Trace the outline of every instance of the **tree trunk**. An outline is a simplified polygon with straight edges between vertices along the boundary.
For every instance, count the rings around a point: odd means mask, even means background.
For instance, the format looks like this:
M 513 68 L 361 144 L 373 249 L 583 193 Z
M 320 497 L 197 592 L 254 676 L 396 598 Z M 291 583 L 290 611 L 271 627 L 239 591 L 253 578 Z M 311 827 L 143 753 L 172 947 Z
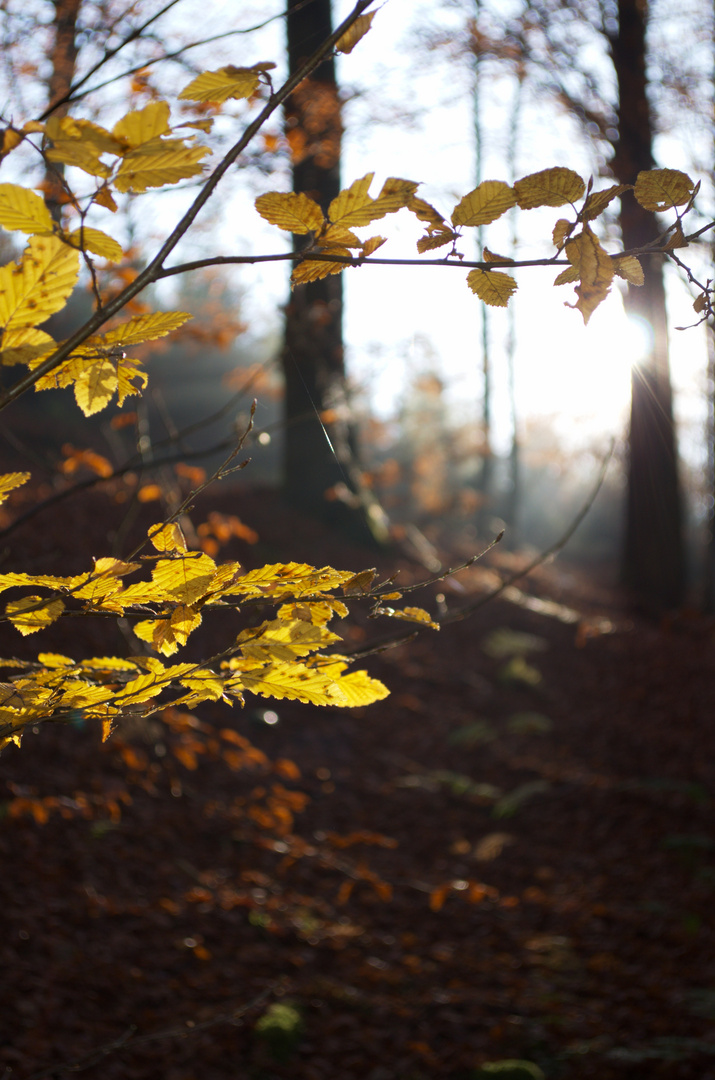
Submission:
M 283 362 L 285 397 L 284 490 L 288 500 L 313 515 L 346 527 L 362 539 L 386 539 L 384 515 L 362 486 L 356 459 L 356 444 L 345 380 L 342 328 L 342 274 L 295 287 L 286 306 Z M 327 212 L 330 203 L 340 192 L 340 157 L 342 128 L 334 59 L 330 57 L 297 87 L 285 106 L 285 128 L 293 159 L 293 191 L 307 193 Z M 330 0 L 288 0 L 287 15 L 289 71 L 293 75 L 302 63 L 332 31 Z M 310 238 L 295 236 L 293 250 L 300 250 Z
M 78 50 L 76 39 L 76 25 L 82 0 L 53 0 L 55 11 L 53 21 L 55 32 L 52 49 L 50 54 L 51 72 L 48 84 L 48 104 L 51 109 L 54 102 L 62 101 L 70 89 L 74 77 Z M 62 181 L 64 166 L 59 163 L 50 163 L 47 168 L 45 174 L 46 201 L 52 217 L 57 223 L 61 225 L 61 208 L 64 203 Z M 61 117 L 67 114 L 69 106 L 63 103 L 53 110 L 55 116 Z
M 685 572 L 681 501 L 669 366 L 665 294 L 662 260 L 656 257 L 642 259 L 646 282 L 640 289 L 629 286 L 626 304 L 629 314 L 645 320 L 652 334 L 650 351 L 633 369 L 625 543 L 622 577 L 646 609 L 653 611 L 672 609 L 684 600 Z M 639 171 L 654 168 L 652 118 L 647 93 L 646 56 L 647 3 L 643 0 L 619 0 L 619 31 L 609 40 L 618 86 L 618 139 L 611 165 L 617 181 L 633 184 Z M 642 246 L 655 238 L 657 227 L 652 214 L 644 210 L 630 195 L 622 200 L 620 220 L 624 249 Z

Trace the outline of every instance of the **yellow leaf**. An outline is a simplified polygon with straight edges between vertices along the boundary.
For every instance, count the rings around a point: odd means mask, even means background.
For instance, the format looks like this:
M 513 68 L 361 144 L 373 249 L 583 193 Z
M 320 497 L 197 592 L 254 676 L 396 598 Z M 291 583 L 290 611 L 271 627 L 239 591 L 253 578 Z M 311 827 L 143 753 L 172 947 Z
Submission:
M 582 213 L 583 220 L 589 221 L 596 218 L 604 211 L 613 199 L 619 196 L 627 190 L 631 189 L 632 185 L 622 184 L 618 184 L 604 190 L 591 193 L 587 198 Z
M 357 595 L 369 593 L 378 571 L 374 568 L 370 568 L 362 571 L 355 574 L 343 584 L 342 588 L 345 595 Z
M 44 128 L 45 134 L 55 143 L 72 141 L 76 143 L 81 143 L 91 148 L 95 155 L 106 153 L 116 156 L 122 153 L 122 144 L 117 138 L 104 128 L 86 119 L 79 119 L 67 116 L 60 118 L 53 116 L 48 119 Z
M 14 472 L 12 473 L 0 474 L 0 503 L 4 502 L 8 497 L 9 492 L 25 484 L 30 478 L 31 474 L 28 472 Z
M 47 653 L 39 653 L 37 657 L 38 662 L 46 667 L 53 668 L 61 668 L 74 667 L 75 663 L 72 659 L 59 654 Z
M 486 245 L 483 250 L 483 260 L 488 263 L 493 263 L 497 262 L 501 263 L 514 264 L 514 259 L 491 251 Z
M 112 173 L 112 168 L 100 160 L 96 148 L 84 143 L 63 140 L 58 142 L 46 152 L 47 158 L 52 161 L 79 168 L 91 175 L 107 179 Z
M 137 367 L 134 361 L 124 358 L 117 361 L 117 372 L 118 406 L 121 407 L 128 396 L 139 393 L 147 385 L 148 379 L 147 374 Z M 132 380 L 136 380 L 136 386 Z
M 345 54 L 349 54 L 361 39 L 366 35 L 370 28 L 373 19 L 376 13 L 371 13 L 358 16 L 351 26 L 337 41 L 335 47 L 338 52 Z
M 187 548 L 186 542 L 182 531 L 178 523 L 174 522 L 168 524 L 161 523 L 150 527 L 147 534 L 152 544 L 157 551 L 178 551 L 185 552 Z
M 179 128 L 187 128 L 200 130 L 206 133 L 210 133 L 214 125 L 214 118 L 211 117 L 200 120 L 188 121 L 176 126 Z
M 289 563 L 287 564 L 269 564 L 255 570 L 251 570 L 225 589 L 226 595 L 243 595 L 247 597 L 269 597 L 276 599 L 305 596 L 328 591 L 337 588 L 354 575 L 349 571 L 337 571 L 330 567 L 318 569 L 307 564 Z
M 118 207 L 109 188 L 103 187 L 94 195 L 93 200 L 96 204 L 108 209 L 113 213 L 117 211 Z
M 106 333 L 99 341 L 105 346 L 112 345 L 119 345 L 123 346 L 137 344 L 163 337 L 177 329 L 194 316 L 188 313 L 176 311 L 177 312 L 157 312 L 134 317 L 127 322 Z
M 0 185 L 0 225 L 9 230 L 17 230 L 27 233 L 36 234 L 53 233 L 53 221 L 43 198 L 34 192 L 16 184 L 4 183 Z
M 298 619 L 318 625 L 324 625 L 335 615 L 341 618 L 345 618 L 350 611 L 344 603 L 331 597 L 317 602 L 301 602 L 282 605 L 278 610 L 278 618 L 288 621 Z
M 580 310 L 586 325 L 593 312 L 609 293 L 614 273 L 613 262 L 603 248 L 589 226 L 585 225 L 582 233 L 567 243 L 568 259 L 578 266 L 580 281 L 576 288 L 578 299 L 575 305 L 566 305 Z
M 426 251 L 436 249 L 454 241 L 458 237 L 457 233 L 449 229 L 442 231 L 437 231 L 420 238 L 417 242 L 417 249 L 420 254 Z
M 151 643 L 162 654 L 168 656 L 176 652 L 179 647 L 185 644 L 191 632 L 200 625 L 202 618 L 201 612 L 192 607 L 180 603 L 168 619 L 146 620 L 137 623 L 133 628 L 135 634 L 141 639 Z
M 86 416 L 93 415 L 101 410 L 108 404 L 117 388 L 118 382 L 116 365 L 110 360 L 105 359 L 88 367 L 79 374 L 74 383 L 74 391 L 77 404 Z
M 130 112 L 114 125 L 112 132 L 114 138 L 127 148 L 136 148 L 168 132 L 170 111 L 169 106 L 165 101 L 151 102 L 142 109 Z
M 517 202 L 521 209 L 529 209 L 544 206 L 558 207 L 567 203 L 573 203 L 584 195 L 585 187 L 583 179 L 572 170 L 564 167 L 554 167 L 527 176 L 513 184 Z
M 102 231 L 94 228 L 83 227 L 72 231 L 68 236 L 68 240 L 74 247 L 91 252 L 112 262 L 121 262 L 123 255 L 121 245 L 114 239 Z
M 462 198 L 453 211 L 451 219 L 454 226 L 477 226 L 490 223 L 497 219 L 517 203 L 513 188 L 501 181 L 484 181 L 475 189 Z
M 59 617 L 65 606 L 62 599 L 47 600 L 37 596 L 27 596 L 20 599 L 8 602 L 5 611 L 10 620 L 23 636 L 36 632 L 51 624 Z
M 374 174 L 370 172 L 342 192 L 330 203 L 329 214 L 331 222 L 350 227 L 360 227 L 407 206 L 418 185 L 414 182 L 391 177 L 386 180 L 377 199 L 372 199 L 368 193 Z
M 184 604 L 190 605 L 205 595 L 213 580 L 217 565 L 206 553 L 196 554 L 191 553 L 177 558 L 160 560 L 156 563 L 152 575 L 153 583 L 164 598 Z
M 278 660 L 289 662 L 340 640 L 339 636 L 328 630 L 323 625 L 298 619 L 288 621 L 277 619 L 262 624 L 258 627 L 245 630 L 237 637 L 236 642 L 245 656 L 251 656 L 263 661 Z
M 302 235 L 313 231 L 318 232 L 323 228 L 324 220 L 322 211 L 316 202 L 304 194 L 271 192 L 258 197 L 254 204 L 259 214 L 272 224 L 292 233 Z
M 322 279 L 332 274 L 340 273 L 345 269 L 346 263 L 314 259 L 306 259 L 296 265 L 291 275 L 291 285 L 295 285 Z M 319 250 L 323 253 L 341 257 L 347 260 L 354 257 L 348 248 L 335 245 Z
M 579 280 L 580 274 L 578 266 L 571 266 L 559 273 L 554 281 L 554 286 L 570 283 L 572 283 Z
M 388 688 L 380 681 L 369 676 L 366 671 L 356 671 L 340 677 L 337 684 L 346 698 L 342 705 L 349 707 L 365 706 L 386 698 L 389 694 Z
M 644 209 L 655 212 L 664 211 L 688 202 L 693 192 L 694 184 L 688 175 L 678 170 L 670 169 L 658 169 L 639 172 L 634 189 L 635 198 Z
M 108 671 L 127 670 L 136 671 L 137 667 L 135 663 L 129 660 L 115 657 L 101 657 L 80 661 L 80 667 L 92 670 Z
M 642 266 L 639 260 L 636 256 L 624 256 L 615 260 L 615 272 L 619 277 L 623 278 L 631 284 L 635 286 L 642 286 L 644 283 L 644 274 Z
M 334 245 L 340 245 L 348 247 L 362 247 L 362 242 L 354 232 L 342 225 L 331 225 L 321 234 L 318 242 L 321 249 L 324 247 L 330 247 Z
M 201 159 L 212 151 L 208 148 L 199 146 L 184 146 L 181 140 L 173 140 L 170 145 L 160 139 L 155 142 L 144 144 L 126 154 L 123 158 L 114 180 L 115 187 L 120 192 L 131 191 L 137 193 L 145 192 L 149 188 L 160 187 L 203 174 L 203 167 L 200 163 Z
M 436 630 L 440 629 L 439 624 L 433 620 L 427 611 L 423 608 L 407 606 L 397 613 L 407 620 L 425 624 Z
M 0 158 L 4 158 L 14 149 L 22 143 L 22 134 L 9 126 L 2 131 L 0 150 Z
M 413 195 L 408 200 L 406 205 L 417 217 L 420 220 L 428 222 L 428 230 L 442 230 L 446 229 L 446 224 L 442 215 L 430 204 L 427 201 Z
M 386 238 L 378 235 L 368 238 L 362 245 L 362 255 L 366 257 L 372 254 L 382 246 L 386 242 Z
M 560 249 L 564 244 L 566 240 L 575 227 L 573 223 L 565 219 L 559 219 L 554 226 L 552 233 L 552 237 L 554 246 Z
M 220 103 L 230 99 L 248 98 L 257 90 L 259 83 L 259 72 L 254 68 L 237 67 L 229 65 L 213 71 L 204 72 L 191 81 L 178 95 L 180 100 L 189 100 Z
M 470 288 L 482 301 L 491 306 L 506 307 L 511 296 L 517 290 L 517 284 L 514 278 L 498 271 L 483 271 L 479 269 L 474 269 L 467 275 L 467 281 Z
M 346 696 L 333 679 L 303 664 L 295 662 L 287 664 L 275 662 L 236 673 L 226 684 L 226 689 L 245 689 L 260 695 L 273 698 L 294 700 L 316 705 L 340 705 L 346 701 Z
M 50 336 L 43 331 L 28 327 L 22 327 L 14 330 L 6 330 L 2 340 L 3 348 L 0 354 L 0 362 L 4 365 L 8 366 L 18 363 L 25 363 L 32 367 L 40 363 L 56 348 L 56 344 Z
M 79 269 L 79 255 L 54 236 L 31 236 L 19 265 L 14 262 L 0 268 L 0 326 L 9 329 L 35 326 L 63 307 L 77 280 Z

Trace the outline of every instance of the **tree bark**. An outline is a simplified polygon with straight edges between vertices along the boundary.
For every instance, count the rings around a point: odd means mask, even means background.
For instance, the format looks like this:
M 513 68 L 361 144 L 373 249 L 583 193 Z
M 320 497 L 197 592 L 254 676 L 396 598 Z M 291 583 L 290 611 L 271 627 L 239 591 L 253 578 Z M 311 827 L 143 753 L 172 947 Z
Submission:
M 76 25 L 82 0 L 52 0 L 55 11 L 53 21 L 55 32 L 50 58 L 51 64 L 51 72 L 48 84 L 48 103 L 50 108 L 57 101 L 61 101 L 69 91 L 74 78 L 78 48 L 76 37 Z M 52 216 L 57 223 L 61 225 L 61 208 L 64 203 L 62 181 L 64 166 L 59 163 L 48 164 L 45 174 L 46 202 Z M 61 117 L 66 115 L 70 106 L 66 104 L 58 106 L 54 111 L 55 116 Z
M 669 365 L 665 291 L 662 260 L 656 257 L 642 259 L 646 282 L 640 289 L 629 285 L 626 303 L 628 313 L 645 321 L 652 334 L 651 346 L 646 356 L 633 366 L 625 540 L 623 560 L 623 578 L 644 608 L 653 611 L 672 609 L 684 601 L 685 569 L 681 500 Z M 618 182 L 633 184 L 639 171 L 654 168 L 652 116 L 647 92 L 646 39 L 648 9 L 646 0 L 618 0 L 619 28 L 609 42 L 618 85 L 618 137 L 611 166 Z M 630 194 L 622 200 L 620 220 L 624 249 L 639 247 L 655 239 L 658 225 Z
M 362 539 L 386 539 L 384 515 L 362 484 L 356 458 L 356 439 L 346 385 L 342 328 L 343 289 L 341 273 L 294 288 L 286 307 L 283 359 L 285 395 L 284 492 L 289 501 L 315 516 L 346 527 Z M 327 212 L 330 203 L 340 192 L 341 111 L 333 57 L 328 58 L 293 94 L 285 107 L 285 129 L 293 160 L 293 191 L 307 193 Z M 289 71 L 291 75 L 332 31 L 330 0 L 288 0 L 287 17 Z M 294 250 L 300 251 L 311 238 L 294 236 Z

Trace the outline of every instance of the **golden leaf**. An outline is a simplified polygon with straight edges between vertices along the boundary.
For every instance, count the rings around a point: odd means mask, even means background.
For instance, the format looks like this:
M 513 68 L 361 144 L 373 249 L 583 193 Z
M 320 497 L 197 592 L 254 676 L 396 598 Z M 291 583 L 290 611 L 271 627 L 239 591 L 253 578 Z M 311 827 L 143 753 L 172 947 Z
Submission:
M 436 231 L 420 238 L 417 242 L 417 249 L 420 254 L 426 251 L 436 249 L 454 241 L 458 237 L 457 233 L 450 229 L 442 231 Z
M 639 260 L 636 256 L 624 256 L 615 260 L 615 273 L 620 277 L 624 279 L 634 286 L 642 286 L 644 283 L 644 274 L 642 266 Z
M 110 359 L 104 359 L 96 363 L 92 364 L 78 375 L 74 382 L 74 392 L 77 403 L 85 416 L 93 415 L 103 409 L 109 402 L 117 389 L 118 381 L 116 365 Z
M 572 283 L 579 280 L 580 274 L 578 266 L 571 266 L 559 273 L 554 281 L 554 286 L 558 286 L 563 284 Z
M 343 619 L 350 611 L 344 603 L 331 597 L 317 602 L 299 602 L 282 605 L 278 610 L 278 618 L 288 621 L 298 619 L 320 625 L 326 624 L 335 615 Z
M 354 22 L 342 36 L 337 41 L 335 47 L 338 52 L 345 54 L 349 54 L 363 37 L 367 34 L 376 13 L 371 13 L 358 16 Z
M 112 174 L 112 169 L 100 160 L 97 151 L 93 146 L 84 143 L 67 141 L 63 140 L 58 142 L 46 152 L 47 158 L 51 161 L 79 168 L 91 175 L 106 179 Z
M 592 193 L 587 198 L 582 213 L 583 220 L 592 220 L 599 216 L 607 207 L 613 199 L 619 196 L 624 192 L 632 188 L 632 185 L 622 184 L 618 184 L 601 191 Z
M 93 200 L 96 204 L 108 209 L 113 213 L 117 212 L 118 208 L 111 191 L 108 187 L 103 187 L 94 195 Z
M 124 358 L 117 361 L 117 372 L 118 406 L 121 407 L 128 396 L 139 393 L 142 388 L 146 387 L 148 380 L 147 374 L 137 367 L 134 361 Z M 132 380 L 136 380 L 139 385 L 134 385 Z
M 174 312 L 157 312 L 134 317 L 127 322 L 108 332 L 99 339 L 90 339 L 88 345 L 97 340 L 104 346 L 113 345 L 120 345 L 124 346 L 142 343 L 149 340 L 153 340 L 168 335 L 194 316 L 185 312 L 176 311 Z
M 336 683 L 347 700 L 339 704 L 349 707 L 365 706 L 388 697 L 390 692 L 381 681 L 369 676 L 366 671 L 355 671 L 340 677 Z
M 152 544 L 157 551 L 187 551 L 187 545 L 182 530 L 177 522 L 173 522 L 169 524 L 162 523 L 150 527 L 147 534 Z
M 117 157 L 122 151 L 122 143 L 112 134 L 104 128 L 97 124 L 85 119 L 78 119 L 66 116 L 61 118 L 53 116 L 48 119 L 44 129 L 47 136 L 55 143 L 70 141 L 86 144 L 97 155 L 108 153 Z
M 333 679 L 303 664 L 295 662 L 287 664 L 275 662 L 257 667 L 250 670 L 242 670 L 227 681 L 226 688 L 245 689 L 260 695 L 280 699 L 294 700 L 316 705 L 340 705 L 346 702 L 346 696 Z
M 596 308 L 605 298 L 609 292 L 614 273 L 613 261 L 602 247 L 589 226 L 585 225 L 582 233 L 567 243 L 567 250 L 570 261 L 578 266 L 580 281 L 576 288 L 578 299 L 575 305 L 566 304 L 580 311 L 586 325 Z
M 27 327 L 23 327 L 13 330 L 6 330 L 2 339 L 3 348 L 0 354 L 0 363 L 8 366 L 18 363 L 25 363 L 32 367 L 36 366 L 56 348 L 56 344 L 48 334 L 35 328 Z
M 62 599 L 47 600 L 38 596 L 28 596 L 7 603 L 5 611 L 10 621 L 23 636 L 36 632 L 51 624 L 59 617 L 65 606 Z
M 225 595 L 243 595 L 247 597 L 270 597 L 276 599 L 305 596 L 328 591 L 339 587 L 353 576 L 351 571 L 338 571 L 330 567 L 316 568 L 307 564 L 293 563 L 284 564 L 269 564 L 245 574 L 225 589 Z
M 514 264 L 514 259 L 492 252 L 486 245 L 483 250 L 483 258 L 485 262 L 490 263 L 496 262 L 510 264 Z
M 70 658 L 60 654 L 46 653 L 39 653 L 37 659 L 39 663 L 46 667 L 53 668 L 60 668 L 75 667 L 75 662 Z
M 169 106 L 165 101 L 155 101 L 150 103 L 142 109 L 128 113 L 113 126 L 112 135 L 126 149 L 136 148 L 168 132 L 170 111 Z
M 144 144 L 129 152 L 123 157 L 114 181 L 116 189 L 121 192 L 131 191 L 138 193 L 144 192 L 149 188 L 160 187 L 203 174 L 203 167 L 200 163 L 201 158 L 212 152 L 208 147 L 194 146 L 185 146 L 181 140 L 172 140 L 168 142 L 158 139 L 153 142 Z
M 0 268 L 0 325 L 7 329 L 35 326 L 63 307 L 77 280 L 79 269 L 79 254 L 53 236 L 31 236 L 19 264 L 11 263 Z
M 358 238 L 354 232 L 342 225 L 329 225 L 327 229 L 321 234 L 318 243 L 320 248 L 336 245 L 340 245 L 348 247 L 362 247 L 362 241 Z
M 559 219 L 554 226 L 552 233 L 552 238 L 554 246 L 560 249 L 564 244 L 566 240 L 575 227 L 574 223 L 570 222 L 565 219 Z
M 343 592 L 347 595 L 363 595 L 369 592 L 377 575 L 377 571 L 374 567 L 362 571 L 355 574 L 342 585 Z
M 474 269 L 468 274 L 467 281 L 470 288 L 481 300 L 490 306 L 506 307 L 511 296 L 517 290 L 517 284 L 514 278 L 498 271 L 483 271 L 479 269 Z
M 444 217 L 430 204 L 427 201 L 413 195 L 407 201 L 407 208 L 413 212 L 419 220 L 426 221 L 430 230 L 442 230 L 446 229 L 446 225 Z
M 114 239 L 102 231 L 94 228 L 82 227 L 71 232 L 67 238 L 71 245 L 81 250 L 86 250 L 113 262 L 121 262 L 123 255 L 121 245 Z
M 259 214 L 272 224 L 292 233 L 302 235 L 313 231 L 318 232 L 323 228 L 324 220 L 322 211 L 316 202 L 304 194 L 271 192 L 258 197 L 254 204 Z
M 165 599 L 173 600 L 186 605 L 191 605 L 204 596 L 212 583 L 216 568 L 214 561 L 206 553 L 196 554 L 191 553 L 177 558 L 160 560 L 156 563 L 152 575 L 153 584 Z
M 414 182 L 391 177 L 386 180 L 377 199 L 372 199 L 368 193 L 374 174 L 370 172 L 342 192 L 330 203 L 329 214 L 331 222 L 354 227 L 364 226 L 386 215 L 397 211 L 407 205 L 418 185 Z
M 323 625 L 298 619 L 288 621 L 278 619 L 262 623 L 259 627 L 248 629 L 239 634 L 236 640 L 245 656 L 251 656 L 263 661 L 276 660 L 290 662 L 297 657 L 301 657 L 340 640 L 338 635 L 326 629 Z
M 291 275 L 291 285 L 295 285 L 322 279 L 332 274 L 340 273 L 345 269 L 346 263 L 335 261 L 312 259 L 306 259 L 296 265 Z M 347 260 L 355 257 L 348 248 L 337 245 L 333 245 L 325 248 L 321 248 L 319 253 L 323 253 L 338 256 Z
M 527 176 L 513 184 L 517 202 L 521 209 L 529 209 L 544 206 L 558 207 L 567 203 L 573 203 L 584 195 L 585 187 L 583 179 L 572 170 L 565 167 L 554 167 Z
M 27 233 L 36 234 L 53 233 L 53 221 L 43 198 L 34 192 L 15 184 L 3 183 L 0 187 L 0 225 L 9 230 L 17 230 Z
M 25 484 L 30 478 L 31 474 L 28 472 L 14 472 L 0 475 L 0 503 L 5 502 L 9 495 L 9 492 Z
M 180 100 L 189 100 L 221 103 L 229 99 L 249 98 L 259 87 L 259 71 L 255 68 L 236 67 L 231 64 L 213 71 L 204 72 L 191 81 L 178 95 Z
M 362 255 L 368 257 L 381 247 L 385 243 L 387 238 L 378 235 L 368 238 L 362 245 Z
M 644 209 L 655 212 L 667 210 L 686 203 L 690 200 L 694 187 L 694 183 L 688 175 L 678 170 L 670 169 L 656 169 L 639 172 L 634 189 L 635 198 Z
M 507 184 L 501 181 L 484 181 L 475 189 L 462 198 L 453 211 L 451 219 L 454 226 L 478 226 L 493 222 L 516 204 L 516 197 L 513 189 Z
M 22 134 L 8 126 L 3 130 L 1 135 L 0 158 L 4 158 L 14 149 L 22 143 Z

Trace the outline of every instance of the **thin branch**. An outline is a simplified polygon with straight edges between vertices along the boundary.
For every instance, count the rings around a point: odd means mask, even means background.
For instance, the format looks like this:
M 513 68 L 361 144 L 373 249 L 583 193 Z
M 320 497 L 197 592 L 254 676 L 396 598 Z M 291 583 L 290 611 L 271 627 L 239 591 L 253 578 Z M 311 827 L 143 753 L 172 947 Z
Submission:
M 441 626 L 461 621 L 495 599 L 518 580 L 531 573 L 563 548 L 574 534 L 590 510 L 604 482 L 609 465 L 615 449 L 615 442 L 613 439 L 602 461 L 595 484 L 583 505 L 565 531 L 553 544 L 539 554 L 525 567 L 508 576 L 501 584 L 488 592 L 475 601 L 451 612 L 439 619 Z M 408 632 L 389 636 L 379 640 L 370 647 L 359 651 L 341 648 L 341 654 L 353 661 L 396 647 L 413 639 L 426 628 L 416 625 Z M 501 533 L 491 545 L 501 538 Z M 428 585 L 430 581 L 421 584 Z

